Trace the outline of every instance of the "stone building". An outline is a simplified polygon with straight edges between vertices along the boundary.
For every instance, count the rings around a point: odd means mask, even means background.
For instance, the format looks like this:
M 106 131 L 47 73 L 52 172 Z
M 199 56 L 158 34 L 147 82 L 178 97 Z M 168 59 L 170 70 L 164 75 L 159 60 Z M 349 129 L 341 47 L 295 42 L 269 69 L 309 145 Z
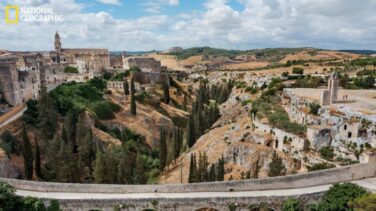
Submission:
M 62 44 L 61 42 L 60 35 L 56 31 L 54 44 L 55 48 L 55 51 L 50 52 L 50 56 L 53 63 L 61 63 L 76 64 L 83 61 L 88 68 L 95 73 L 101 73 L 101 71 L 110 66 L 110 55 L 108 49 L 89 49 L 81 48 L 83 49 L 77 48 L 72 49 L 70 48 L 62 48 Z
M 333 72 L 330 76 L 328 83 L 328 89 L 322 91 L 320 103 L 323 107 L 323 105 L 328 105 L 333 104 L 337 102 L 339 85 L 339 73 L 337 72 Z
M 333 147 L 337 155 L 354 159 L 357 159 L 359 151 L 372 147 L 376 147 L 376 90 L 347 90 L 338 88 L 338 74 L 332 74 L 328 83 L 328 89 L 309 89 L 305 88 L 297 89 L 284 89 L 282 96 L 282 101 L 285 109 L 289 115 L 291 120 L 298 123 L 307 125 L 307 140 L 311 143 L 311 147 L 317 149 L 327 146 Z M 309 107 L 310 103 L 318 103 L 323 102 L 317 115 L 311 114 Z M 339 101 L 336 99 L 344 99 Z
M 37 99 L 39 96 L 39 91 L 41 87 L 40 74 L 39 67 L 39 63 L 35 62 L 31 62 L 27 60 L 27 57 L 24 57 L 10 53 L 5 53 L 7 54 L 0 55 L 0 99 L 1 109 L 3 113 L 11 107 L 14 107 L 31 99 Z M 25 66 L 19 67 L 17 65 L 21 65 L 20 64 Z
M 162 66 L 160 61 L 158 61 L 153 58 L 142 56 L 138 56 L 126 57 L 123 52 L 122 56 L 123 66 L 123 68 L 126 69 L 126 70 L 136 66 L 140 68 L 142 72 L 152 72 L 156 73 L 161 72 L 167 70 L 167 68 Z

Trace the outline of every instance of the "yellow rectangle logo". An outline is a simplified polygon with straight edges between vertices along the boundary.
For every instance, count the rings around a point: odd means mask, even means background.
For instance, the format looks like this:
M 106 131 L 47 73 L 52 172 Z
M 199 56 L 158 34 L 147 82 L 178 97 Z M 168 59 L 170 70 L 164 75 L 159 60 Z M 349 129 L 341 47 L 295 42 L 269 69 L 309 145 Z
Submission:
M 6 6 L 5 9 L 5 18 L 6 24 L 17 24 L 19 21 L 19 10 L 18 6 Z M 14 12 L 15 16 L 13 17 L 11 17 L 11 12 Z

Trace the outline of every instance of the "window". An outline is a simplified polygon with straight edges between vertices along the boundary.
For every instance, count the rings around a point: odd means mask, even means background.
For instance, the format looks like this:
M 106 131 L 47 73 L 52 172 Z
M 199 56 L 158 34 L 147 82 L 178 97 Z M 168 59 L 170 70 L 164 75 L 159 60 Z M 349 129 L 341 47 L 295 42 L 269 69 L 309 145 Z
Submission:
M 352 136 L 352 132 L 348 132 L 348 138 L 351 138 Z
M 344 130 L 347 130 L 347 125 L 345 123 L 344 128 Z

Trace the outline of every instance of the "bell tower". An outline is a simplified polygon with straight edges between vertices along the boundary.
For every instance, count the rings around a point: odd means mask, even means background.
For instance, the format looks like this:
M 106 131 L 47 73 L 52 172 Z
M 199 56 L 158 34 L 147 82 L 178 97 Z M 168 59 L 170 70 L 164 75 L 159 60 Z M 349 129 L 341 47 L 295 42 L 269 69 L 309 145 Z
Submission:
M 59 54 L 61 53 L 61 46 L 62 48 L 61 44 L 60 37 L 57 31 L 55 35 L 55 40 L 54 44 L 56 53 Z

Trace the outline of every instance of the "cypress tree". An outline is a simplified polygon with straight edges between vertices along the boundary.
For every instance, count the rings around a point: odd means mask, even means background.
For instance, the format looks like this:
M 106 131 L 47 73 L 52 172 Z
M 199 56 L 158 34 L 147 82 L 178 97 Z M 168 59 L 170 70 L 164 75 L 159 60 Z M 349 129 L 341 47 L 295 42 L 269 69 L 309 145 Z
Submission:
M 196 140 L 195 127 L 193 116 L 194 115 L 190 115 L 189 119 L 188 128 L 188 143 L 189 147 L 191 147 L 195 144 Z
M 197 181 L 196 180 L 197 176 L 196 177 L 197 171 L 197 166 L 195 156 L 196 155 L 192 153 L 191 155 L 190 166 L 188 181 L 189 183 L 193 183 Z
M 129 154 L 128 150 L 124 147 L 123 146 L 122 152 L 118 166 L 118 172 L 117 179 L 118 183 L 123 184 L 130 184 L 132 183 L 131 174 L 131 170 L 130 172 L 131 167 L 129 162 L 130 160 L 128 156 L 129 156 Z
M 165 167 L 167 163 L 167 153 L 166 136 L 166 131 L 162 128 L 161 127 L 160 134 L 160 143 L 159 154 L 160 164 L 160 168 L 162 171 Z
M 276 152 L 274 152 L 273 155 L 271 163 L 269 165 L 268 176 L 270 177 L 281 176 L 285 175 L 286 168 L 285 167 L 283 163 L 283 160 L 278 156 Z
M 26 127 L 24 124 L 23 129 L 23 149 L 24 167 L 24 171 L 26 179 L 31 180 L 33 177 L 33 156 L 32 147 L 27 134 Z
M 146 184 L 147 180 L 147 178 L 145 174 L 145 171 L 144 162 L 140 152 L 137 153 L 136 164 L 135 175 L 135 179 L 138 184 Z
M 222 154 L 222 157 L 219 159 L 216 172 L 216 177 L 217 175 L 216 181 L 224 181 L 224 171 L 225 173 L 224 164 L 224 158 Z
M 94 172 L 93 171 L 94 178 L 96 183 L 104 183 L 106 180 L 106 172 L 105 161 L 103 155 L 103 154 L 98 148 L 97 151 L 95 163 Z
M 112 152 L 110 152 L 105 154 L 104 153 L 106 172 L 106 183 L 112 184 L 116 184 L 117 183 L 118 171 L 118 161 L 115 156 Z
M 72 146 L 68 145 L 67 145 L 62 142 L 60 151 L 59 156 L 59 163 L 58 161 L 59 166 L 57 167 L 58 171 L 58 177 L 60 181 L 64 182 L 75 183 L 80 181 L 79 169 L 77 163 L 78 163 L 75 154 L 72 153 Z
M 36 137 L 35 140 L 35 149 L 36 147 L 35 152 L 35 171 L 36 175 L 38 178 L 38 179 L 42 178 L 41 164 L 40 151 L 38 141 Z
M 129 86 L 128 81 L 126 78 L 125 81 L 123 85 L 124 87 L 124 93 L 127 97 L 130 93 L 129 92 Z
M 86 128 L 87 130 L 85 131 L 86 133 L 84 137 L 77 137 L 78 148 L 79 166 L 82 173 L 85 174 L 85 172 L 89 171 L 87 176 L 91 177 L 94 170 L 93 168 L 93 164 L 95 159 L 96 154 L 94 145 L 93 141 L 93 137 L 91 129 L 86 127 L 83 123 L 84 122 L 79 122 L 78 126 L 78 130 L 83 136 L 84 134 L 82 130 Z
M 131 113 L 134 117 L 137 113 L 137 109 L 136 106 L 135 95 L 134 97 L 135 93 L 135 89 L 134 80 L 132 76 L 131 83 Z
M 216 179 L 216 164 L 212 164 L 210 167 L 209 172 L 209 176 L 208 181 L 211 182 L 215 181 Z
M 164 83 L 163 86 L 163 92 L 164 90 L 163 95 L 163 99 L 164 103 L 169 104 L 170 100 L 169 85 L 166 83 Z
M 38 104 L 38 126 L 41 131 L 42 139 L 47 140 L 48 140 L 52 139 L 56 132 L 57 122 L 57 116 L 56 112 L 53 107 L 53 102 L 47 92 L 47 88 L 44 86 L 41 87 L 40 98 Z

